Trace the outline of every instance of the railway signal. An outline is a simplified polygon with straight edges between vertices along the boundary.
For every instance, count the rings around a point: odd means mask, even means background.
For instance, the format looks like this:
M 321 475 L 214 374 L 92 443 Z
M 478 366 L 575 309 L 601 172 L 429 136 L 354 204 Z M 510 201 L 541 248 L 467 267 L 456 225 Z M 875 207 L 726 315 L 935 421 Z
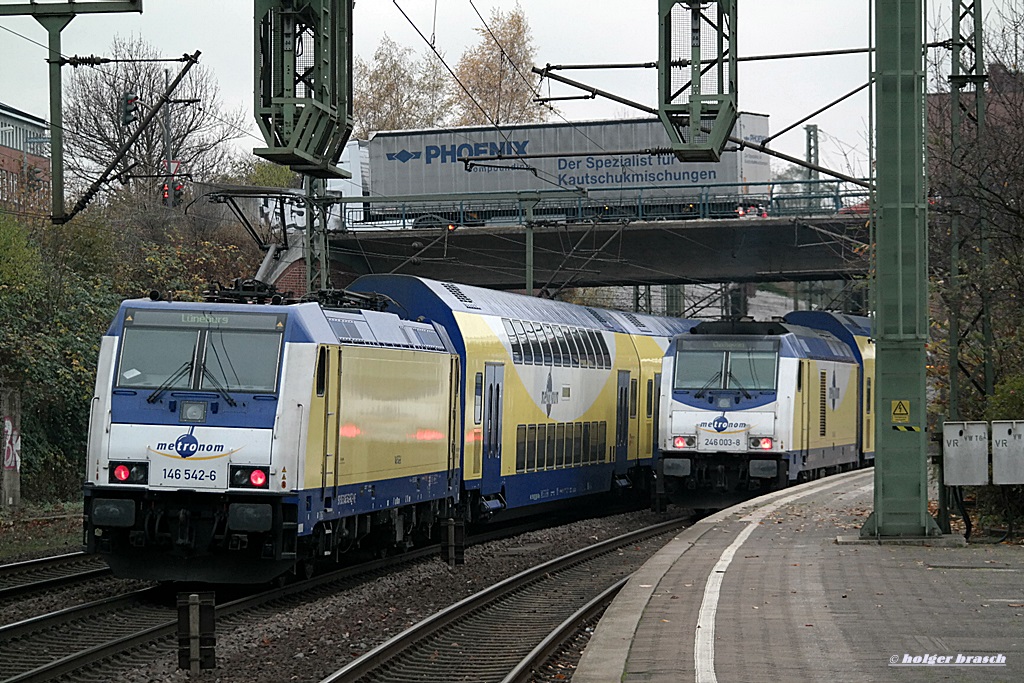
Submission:
M 122 97 L 121 108 L 121 113 L 122 125 L 127 126 L 137 119 L 137 112 L 139 104 L 139 98 L 137 94 L 133 93 L 124 93 Z

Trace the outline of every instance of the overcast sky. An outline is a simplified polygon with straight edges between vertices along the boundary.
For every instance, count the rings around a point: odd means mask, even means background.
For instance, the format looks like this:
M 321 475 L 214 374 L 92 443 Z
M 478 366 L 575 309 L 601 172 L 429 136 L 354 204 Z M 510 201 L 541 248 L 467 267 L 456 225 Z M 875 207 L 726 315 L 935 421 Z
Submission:
M 226 104 L 252 109 L 253 33 L 252 3 L 239 0 L 145 0 L 143 14 L 81 15 L 62 32 L 64 55 L 105 54 L 114 35 L 140 35 L 169 57 L 202 50 L 201 63 L 214 72 Z M 656 0 L 519 0 L 533 32 L 538 64 L 649 62 L 657 60 L 658 24 Z M 745 56 L 868 47 L 870 0 L 756 0 L 739 2 L 739 55 Z M 868 59 L 865 54 L 741 63 L 739 70 L 740 110 L 769 114 L 773 134 L 864 83 L 868 77 Z M 46 44 L 46 33 L 32 18 L 2 17 L 0 35 L 0 101 L 43 118 L 48 114 L 46 50 L 9 32 Z M 487 19 L 493 7 L 510 8 L 511 2 L 489 0 L 398 0 L 398 4 L 425 35 L 436 34 L 436 44 L 453 67 L 465 47 L 479 39 L 473 29 L 481 24 L 474 7 Z M 869 103 L 865 91 L 841 105 L 812 119 L 821 129 L 820 153 L 824 164 L 859 175 L 866 173 Z M 422 55 L 426 45 L 392 0 L 358 0 L 355 5 L 354 40 L 357 55 L 369 59 L 384 33 Z M 657 103 L 656 69 L 575 72 L 567 75 L 652 107 Z M 568 120 L 619 118 L 634 114 L 618 103 L 598 99 L 560 104 L 563 115 Z M 804 157 L 805 134 L 802 124 L 772 144 L 792 156 Z M 552 84 L 551 95 L 570 95 L 568 87 Z M 246 146 L 261 146 L 262 141 L 248 136 Z M 2 4 L 29 3 L 25 0 L 0 0 Z M 257 133 L 249 115 L 251 133 Z

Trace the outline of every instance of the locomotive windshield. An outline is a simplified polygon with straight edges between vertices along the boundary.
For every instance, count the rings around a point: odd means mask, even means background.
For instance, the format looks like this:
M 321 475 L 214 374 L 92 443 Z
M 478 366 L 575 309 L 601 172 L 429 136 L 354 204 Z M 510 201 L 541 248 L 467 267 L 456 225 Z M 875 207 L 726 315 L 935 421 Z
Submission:
M 742 391 L 762 391 L 775 389 L 778 354 L 778 340 L 757 340 L 753 339 L 735 340 L 716 339 L 707 337 L 678 338 L 675 365 L 674 389 L 704 391 L 714 389 L 730 389 Z
M 130 309 L 126 311 L 117 378 L 117 387 L 144 389 L 186 389 L 206 391 L 238 391 L 260 393 L 276 393 L 279 362 L 286 315 L 272 314 L 170 310 Z

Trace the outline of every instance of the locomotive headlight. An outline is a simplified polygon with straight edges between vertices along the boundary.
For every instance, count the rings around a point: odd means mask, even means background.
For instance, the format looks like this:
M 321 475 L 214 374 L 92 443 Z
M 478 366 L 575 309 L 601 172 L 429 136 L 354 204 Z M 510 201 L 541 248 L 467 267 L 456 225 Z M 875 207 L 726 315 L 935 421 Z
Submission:
M 751 437 L 749 441 L 749 448 L 757 450 L 771 450 L 774 446 L 772 437 Z
M 203 401 L 182 401 L 179 416 L 180 422 L 197 423 L 203 423 L 206 421 L 207 403 Z

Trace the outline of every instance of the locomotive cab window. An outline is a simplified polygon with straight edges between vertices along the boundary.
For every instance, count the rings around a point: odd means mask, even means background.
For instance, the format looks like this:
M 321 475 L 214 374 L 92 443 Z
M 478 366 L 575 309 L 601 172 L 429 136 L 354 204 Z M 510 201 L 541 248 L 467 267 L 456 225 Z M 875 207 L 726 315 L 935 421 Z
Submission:
M 743 391 L 763 391 L 775 389 L 778 358 L 778 340 L 756 340 L 734 341 L 705 337 L 701 338 L 677 340 L 675 374 L 672 387 L 677 390 L 705 391 L 715 389 L 727 389 Z
M 327 366 L 327 348 L 321 346 L 319 350 L 316 369 L 316 395 L 322 398 L 325 394 L 326 388 Z
M 277 392 L 277 381 L 286 315 L 278 314 L 128 309 L 125 318 L 117 374 L 117 387 L 149 389 L 189 389 L 198 391 L 272 393 Z

